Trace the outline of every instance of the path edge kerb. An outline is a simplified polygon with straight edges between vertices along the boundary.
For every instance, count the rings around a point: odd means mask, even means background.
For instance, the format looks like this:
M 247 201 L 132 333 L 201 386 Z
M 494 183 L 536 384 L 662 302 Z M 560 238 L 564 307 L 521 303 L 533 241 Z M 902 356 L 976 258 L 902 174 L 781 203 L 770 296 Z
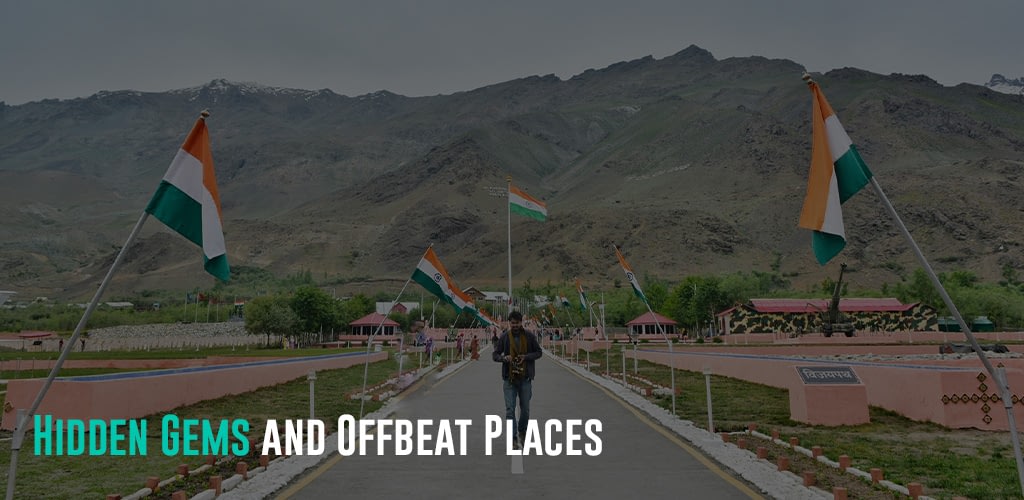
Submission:
M 260 475 L 217 497 L 226 500 L 236 499 L 273 498 L 282 494 L 294 481 L 314 472 L 317 468 L 325 465 L 330 459 L 338 457 L 338 432 L 326 437 L 324 452 L 320 455 L 311 456 L 297 455 L 279 460 L 276 467 L 270 468 Z M 405 396 L 418 389 L 415 382 L 407 386 L 402 392 L 390 398 L 379 410 L 366 414 L 363 418 L 376 420 L 386 418 L 394 412 L 396 406 Z M 443 378 L 447 378 L 467 366 L 472 361 L 467 359 L 452 365 L 441 374 Z M 436 366 L 420 374 L 418 382 L 436 371 Z
M 742 478 L 768 496 L 779 499 L 831 499 L 832 495 L 820 490 L 816 491 L 803 486 L 801 479 L 795 475 L 779 473 L 776 466 L 765 461 L 759 460 L 753 454 L 722 442 L 721 437 L 695 426 L 692 421 L 682 419 L 631 391 L 627 392 L 622 386 L 559 357 L 552 354 L 547 357 L 557 363 L 563 368 L 596 385 L 617 398 L 622 403 L 630 406 L 654 421 L 664 429 L 691 444 L 719 466 Z

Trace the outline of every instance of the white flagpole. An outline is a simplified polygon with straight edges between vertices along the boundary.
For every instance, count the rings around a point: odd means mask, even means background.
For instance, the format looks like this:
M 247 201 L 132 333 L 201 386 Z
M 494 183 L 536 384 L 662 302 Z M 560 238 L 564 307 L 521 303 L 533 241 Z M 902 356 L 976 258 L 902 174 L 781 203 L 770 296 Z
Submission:
M 676 389 L 674 375 L 674 362 L 673 343 L 667 336 L 667 334 L 664 328 L 651 308 L 650 304 L 645 300 L 644 302 L 652 316 L 660 332 L 668 344 L 670 357 L 670 373 L 672 396 L 672 412 L 674 416 L 676 413 Z
M 15 487 L 18 455 L 23 442 L 29 421 L 38 409 L 53 381 L 61 369 L 64 362 L 72 351 L 84 328 L 98 304 L 100 298 L 110 282 L 114 273 L 150 214 L 144 211 L 129 236 L 125 244 L 120 250 L 108 272 L 98 288 L 75 329 L 71 338 L 65 345 L 29 410 L 24 413 L 20 412 L 16 417 L 16 427 L 12 437 L 11 446 L 11 456 L 6 493 L 6 500 L 13 500 Z
M 401 297 L 412 278 L 411 274 L 399 293 L 391 304 L 387 312 L 383 316 L 382 320 L 376 329 L 368 338 L 366 342 L 366 355 L 364 359 L 364 377 L 362 390 L 360 394 L 360 409 L 359 418 L 363 418 L 364 407 L 366 396 L 366 389 L 368 374 L 369 357 L 373 339 L 382 329 L 384 324 L 387 320 L 389 315 Z M 397 354 L 400 358 L 401 353 Z M 396 387 L 398 382 L 396 380 Z
M 512 262 L 511 239 L 511 186 L 512 178 L 509 174 L 507 177 L 508 190 L 507 203 L 508 231 L 508 301 L 509 309 L 511 309 L 512 291 Z
M 643 301 L 651 314 L 660 332 L 668 345 L 670 357 L 669 359 L 672 400 L 672 412 L 674 416 L 676 413 L 676 390 L 674 374 L 674 360 L 673 345 L 671 341 L 668 337 L 664 329 L 659 322 L 648 301 L 645 294 L 643 294 Z M 639 282 L 634 273 L 634 280 L 636 280 L 638 290 L 639 288 Z M 636 345 L 634 342 L 634 349 Z
M 927 260 L 874 177 L 871 177 L 870 182 L 886 211 L 892 218 L 900 232 L 908 242 L 919 262 L 925 271 L 934 287 L 952 314 L 988 373 L 998 384 L 1001 395 L 1001 400 L 1007 413 L 1009 429 L 1013 446 L 1021 491 L 1024 491 L 1024 458 L 1019 437 L 1016 426 L 1011 393 L 1004 370 L 994 368 L 947 292 Z
M 883 207 L 893 220 L 900 232 L 908 242 L 916 257 L 945 304 L 952 314 L 988 373 L 998 383 L 1002 402 L 1007 413 L 1009 430 L 1011 435 L 1021 491 L 1024 492 L 1024 459 L 1014 416 L 1012 397 L 1004 369 L 996 369 L 990 362 L 949 295 L 922 252 L 875 178 L 872 176 L 869 182 L 882 203 Z M 809 74 L 804 73 L 803 79 L 809 86 L 813 81 Z

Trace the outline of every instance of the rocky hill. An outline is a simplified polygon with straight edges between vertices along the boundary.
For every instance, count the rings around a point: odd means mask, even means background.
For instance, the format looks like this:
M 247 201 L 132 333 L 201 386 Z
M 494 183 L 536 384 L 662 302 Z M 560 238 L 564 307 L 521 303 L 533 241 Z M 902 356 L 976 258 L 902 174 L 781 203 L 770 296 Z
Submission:
M 719 59 L 697 46 L 662 59 L 646 57 L 584 72 L 564 81 L 554 76 L 533 76 L 449 95 L 410 98 L 383 91 L 358 97 L 215 80 L 199 87 L 162 93 L 104 92 L 82 99 L 48 100 L 0 109 L 0 288 L 79 296 L 93 290 L 136 220 L 199 111 L 207 107 L 231 264 L 264 268 L 279 274 L 308 270 L 320 281 L 405 280 L 429 243 L 463 285 L 498 286 L 506 281 L 507 202 L 499 196 L 509 174 L 518 186 L 549 204 L 548 222 L 513 219 L 514 282 L 560 282 L 578 274 L 593 288 L 609 287 L 620 274 L 610 244 L 620 244 L 637 272 L 675 281 L 689 274 L 778 269 L 799 285 L 836 274 L 838 261 L 822 268 L 812 260 L 808 232 L 796 228 L 810 156 L 810 94 L 800 77 L 804 69 L 796 62 L 755 57 Z M 943 86 L 924 76 L 881 75 L 846 67 L 815 76 L 870 167 L 937 270 L 969 269 L 988 279 L 998 278 L 1003 266 L 1021 267 L 1024 224 L 1020 174 L 1024 173 L 1024 105 L 1019 98 L 976 85 Z M 851 287 L 899 281 L 916 267 L 914 258 L 869 188 L 844 205 L 849 242 L 841 259 L 849 263 Z M 114 290 L 209 286 L 196 249 L 151 220 L 118 276 Z

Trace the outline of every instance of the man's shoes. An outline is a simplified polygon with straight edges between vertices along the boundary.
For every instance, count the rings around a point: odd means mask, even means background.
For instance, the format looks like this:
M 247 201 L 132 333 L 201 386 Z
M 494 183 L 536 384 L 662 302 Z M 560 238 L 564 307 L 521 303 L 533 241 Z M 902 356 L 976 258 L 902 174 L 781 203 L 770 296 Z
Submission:
M 513 440 L 513 449 L 516 450 L 520 450 L 522 447 L 521 441 L 518 437 L 514 437 Z

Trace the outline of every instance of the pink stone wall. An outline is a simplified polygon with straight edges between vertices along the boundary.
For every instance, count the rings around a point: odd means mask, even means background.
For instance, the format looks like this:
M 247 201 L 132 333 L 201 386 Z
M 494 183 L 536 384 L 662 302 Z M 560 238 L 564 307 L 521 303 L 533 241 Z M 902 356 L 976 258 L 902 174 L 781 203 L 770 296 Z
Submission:
M 932 343 L 950 342 L 955 343 L 967 343 L 966 336 L 960 332 L 941 332 L 929 331 L 927 332 L 857 332 L 854 337 L 846 337 L 842 335 L 837 335 L 827 338 L 819 333 L 804 334 L 794 338 L 790 338 L 788 333 L 776 333 L 732 334 L 722 336 L 724 343 L 733 344 L 753 344 L 757 343 L 768 344 L 828 344 L 832 345 L 855 344 L 902 343 L 910 344 L 927 342 Z M 980 341 L 1002 342 L 1013 341 L 1019 342 L 1024 341 L 1024 332 L 975 332 L 974 336 Z
M 957 360 L 947 365 L 937 359 L 930 364 L 895 362 L 874 362 L 870 363 L 800 359 L 758 354 L 736 349 L 729 353 L 704 351 L 698 349 L 678 350 L 671 358 L 666 350 L 648 349 L 638 351 L 638 358 L 665 365 L 671 364 L 680 369 L 699 372 L 707 368 L 715 374 L 791 390 L 803 385 L 793 366 L 832 365 L 851 366 L 866 388 L 868 404 L 890 410 L 915 420 L 930 421 L 951 428 L 974 428 L 986 430 L 1009 430 L 1008 419 L 1002 403 L 994 400 L 999 394 L 995 385 L 977 358 Z M 999 359 L 1005 365 L 1010 387 L 1018 395 L 1024 394 L 1024 359 Z M 1015 404 L 1015 418 L 1018 428 L 1024 428 L 1024 402 Z M 626 357 L 633 357 L 632 349 L 626 349 Z M 833 425 L 823 420 L 810 423 Z M 952 402 L 952 395 L 957 395 L 958 402 Z M 818 399 L 817 403 L 826 404 L 826 399 Z M 984 375 L 986 380 L 979 382 L 979 375 Z M 987 402 L 990 411 L 983 411 Z M 984 382 L 986 391 L 980 390 Z M 859 407 L 849 411 L 862 411 Z
M 366 353 L 350 353 L 305 358 L 279 358 L 274 360 L 213 367 L 184 369 L 179 373 L 145 373 L 104 375 L 54 380 L 37 413 L 41 415 L 49 414 L 62 419 L 74 418 L 87 419 L 139 418 L 202 401 L 242 393 L 304 377 L 312 370 L 340 369 L 364 363 Z M 0 429 L 11 430 L 15 427 L 16 409 L 30 407 L 45 379 L 40 379 L 11 380 L 8 384 L 6 399 L 14 409 L 4 412 Z M 386 360 L 389 353 L 383 351 L 369 354 L 369 363 Z
M 798 385 L 789 389 L 791 418 L 796 421 L 831 426 L 864 424 L 870 421 L 866 392 L 863 384 L 849 385 Z

